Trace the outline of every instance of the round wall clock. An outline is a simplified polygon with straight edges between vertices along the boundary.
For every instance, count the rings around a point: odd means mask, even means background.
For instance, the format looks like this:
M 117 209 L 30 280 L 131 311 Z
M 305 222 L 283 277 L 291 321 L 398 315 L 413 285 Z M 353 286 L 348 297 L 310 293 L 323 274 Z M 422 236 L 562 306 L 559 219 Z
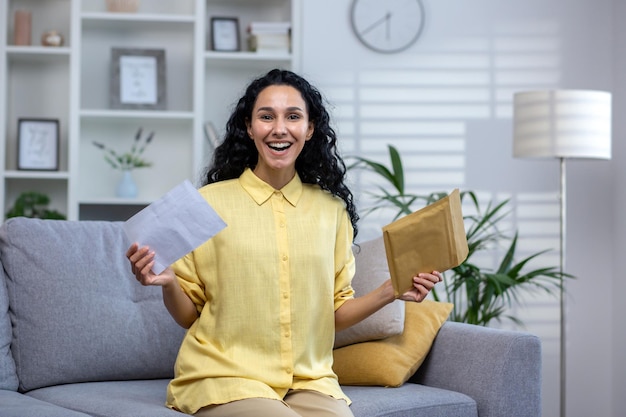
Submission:
M 353 0 L 350 12 L 352 28 L 358 40 L 364 45 L 372 50 L 382 53 L 395 53 L 405 50 L 416 42 L 422 32 L 424 24 L 424 9 L 421 0 Z

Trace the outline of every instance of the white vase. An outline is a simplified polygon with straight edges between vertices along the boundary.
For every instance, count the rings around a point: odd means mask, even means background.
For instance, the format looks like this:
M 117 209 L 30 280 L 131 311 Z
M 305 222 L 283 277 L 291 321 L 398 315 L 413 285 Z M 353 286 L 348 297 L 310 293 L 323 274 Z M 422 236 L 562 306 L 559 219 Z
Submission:
M 122 198 L 133 198 L 137 197 L 138 189 L 136 184 L 132 176 L 132 170 L 123 170 L 122 177 L 116 188 L 116 196 Z

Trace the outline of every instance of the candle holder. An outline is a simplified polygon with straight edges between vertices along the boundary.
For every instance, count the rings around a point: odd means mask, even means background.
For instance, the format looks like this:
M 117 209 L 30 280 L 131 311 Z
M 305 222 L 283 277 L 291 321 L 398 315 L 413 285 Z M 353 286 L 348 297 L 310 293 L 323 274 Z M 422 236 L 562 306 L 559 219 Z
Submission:
M 27 46 L 31 45 L 31 37 L 32 19 L 32 15 L 30 11 L 26 10 L 16 10 L 14 17 L 14 45 L 21 46 Z

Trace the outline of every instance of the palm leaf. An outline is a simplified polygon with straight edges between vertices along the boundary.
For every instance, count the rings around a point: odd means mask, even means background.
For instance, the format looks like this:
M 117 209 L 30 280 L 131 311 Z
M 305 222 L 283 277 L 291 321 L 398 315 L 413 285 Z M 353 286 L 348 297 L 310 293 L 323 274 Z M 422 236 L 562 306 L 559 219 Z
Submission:
M 389 144 L 388 148 L 393 170 L 393 174 L 394 184 L 400 195 L 404 195 L 404 174 L 403 167 L 400 155 L 396 148 L 390 145 Z

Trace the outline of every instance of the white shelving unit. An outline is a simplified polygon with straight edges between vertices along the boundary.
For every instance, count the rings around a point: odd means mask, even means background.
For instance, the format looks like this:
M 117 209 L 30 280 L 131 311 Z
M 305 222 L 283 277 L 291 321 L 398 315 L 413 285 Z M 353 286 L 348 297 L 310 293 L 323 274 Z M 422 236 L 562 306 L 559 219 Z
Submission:
M 0 32 L 0 89 L 2 98 L 0 102 L 0 130 L 3 140 L 0 149 L 0 170 L 2 174 L 0 189 L 2 214 L 6 213 L 20 194 L 25 191 L 34 191 L 47 194 L 51 200 L 51 207 L 66 214 L 69 210 L 68 191 L 70 179 L 68 160 L 68 130 L 70 115 L 69 87 L 71 82 L 70 68 L 72 37 L 70 32 L 71 20 L 71 4 L 69 0 L 53 0 L 42 2 L 31 0 L 9 1 L 3 0 L 0 4 L 0 20 L 3 28 Z M 59 171 L 26 171 L 18 170 L 17 153 L 18 118 L 41 118 L 58 119 L 60 124 L 59 163 Z M 15 11 L 21 9 L 31 10 L 32 14 L 31 46 L 16 46 L 13 37 Z M 64 36 L 64 46 L 52 48 L 40 46 L 40 37 L 43 32 L 53 28 L 59 30 Z
M 274 67 L 297 70 L 299 7 L 299 0 L 142 0 L 136 13 L 107 12 L 106 0 L 0 0 L 0 22 L 7 22 L 0 36 L 0 85 L 3 97 L 0 103 L 0 135 L 1 209 L 5 214 L 21 192 L 33 190 L 45 193 L 52 199 L 50 207 L 64 213 L 72 220 L 124 220 L 185 179 L 200 183 L 203 169 L 210 157 L 210 148 L 204 135 L 204 123 L 211 121 L 222 134 L 223 127 L 235 101 L 251 79 Z M 165 50 L 166 92 L 166 110 L 138 110 L 112 109 L 109 104 L 111 89 L 111 51 L 113 47 Z M 211 16 L 238 17 L 242 47 L 246 47 L 246 28 L 251 21 L 292 21 L 292 53 L 264 54 L 249 52 L 216 52 L 208 50 Z M 58 171 L 17 171 L 17 121 L 18 117 L 51 118 L 60 120 L 60 163 Z M 143 156 L 153 163 L 152 167 L 133 170 L 133 176 L 140 190 L 137 198 L 126 199 L 115 197 L 115 187 L 122 174 L 106 164 L 102 151 L 93 145 L 94 140 L 120 152 L 129 151 L 138 127 L 156 135 Z M 12 37 L 14 12 L 19 9 L 30 10 L 33 17 L 32 46 L 14 46 Z M 58 29 L 66 40 L 62 47 L 39 47 L 40 34 L 49 29 Z
M 203 24 L 198 9 L 202 8 L 202 2 L 191 0 L 179 0 L 173 5 L 166 1 L 143 1 L 138 11 L 131 13 L 107 12 L 104 1 L 83 0 L 75 3 L 76 13 L 80 16 L 75 53 L 79 57 L 75 88 L 79 97 L 75 129 L 77 133 L 72 156 L 72 171 L 77 173 L 76 196 L 77 218 L 82 219 L 124 219 L 185 179 L 194 179 L 197 167 L 193 162 L 193 155 L 201 150 L 202 133 L 195 129 L 195 120 L 202 117 L 201 102 L 194 101 L 195 74 L 202 72 L 202 68 L 195 64 L 194 54 L 203 48 L 204 41 L 195 27 Z M 111 92 L 111 51 L 113 47 L 135 49 L 161 49 L 165 50 L 166 94 L 166 110 L 139 110 L 111 109 L 109 103 Z M 122 173 L 112 169 L 103 158 L 103 151 L 93 145 L 94 140 L 122 153 L 130 150 L 136 131 L 141 127 L 145 133 L 155 131 L 155 137 L 143 156 L 153 163 L 152 167 L 133 170 L 133 176 L 139 188 L 138 198 L 124 199 L 117 198 L 114 191 Z

